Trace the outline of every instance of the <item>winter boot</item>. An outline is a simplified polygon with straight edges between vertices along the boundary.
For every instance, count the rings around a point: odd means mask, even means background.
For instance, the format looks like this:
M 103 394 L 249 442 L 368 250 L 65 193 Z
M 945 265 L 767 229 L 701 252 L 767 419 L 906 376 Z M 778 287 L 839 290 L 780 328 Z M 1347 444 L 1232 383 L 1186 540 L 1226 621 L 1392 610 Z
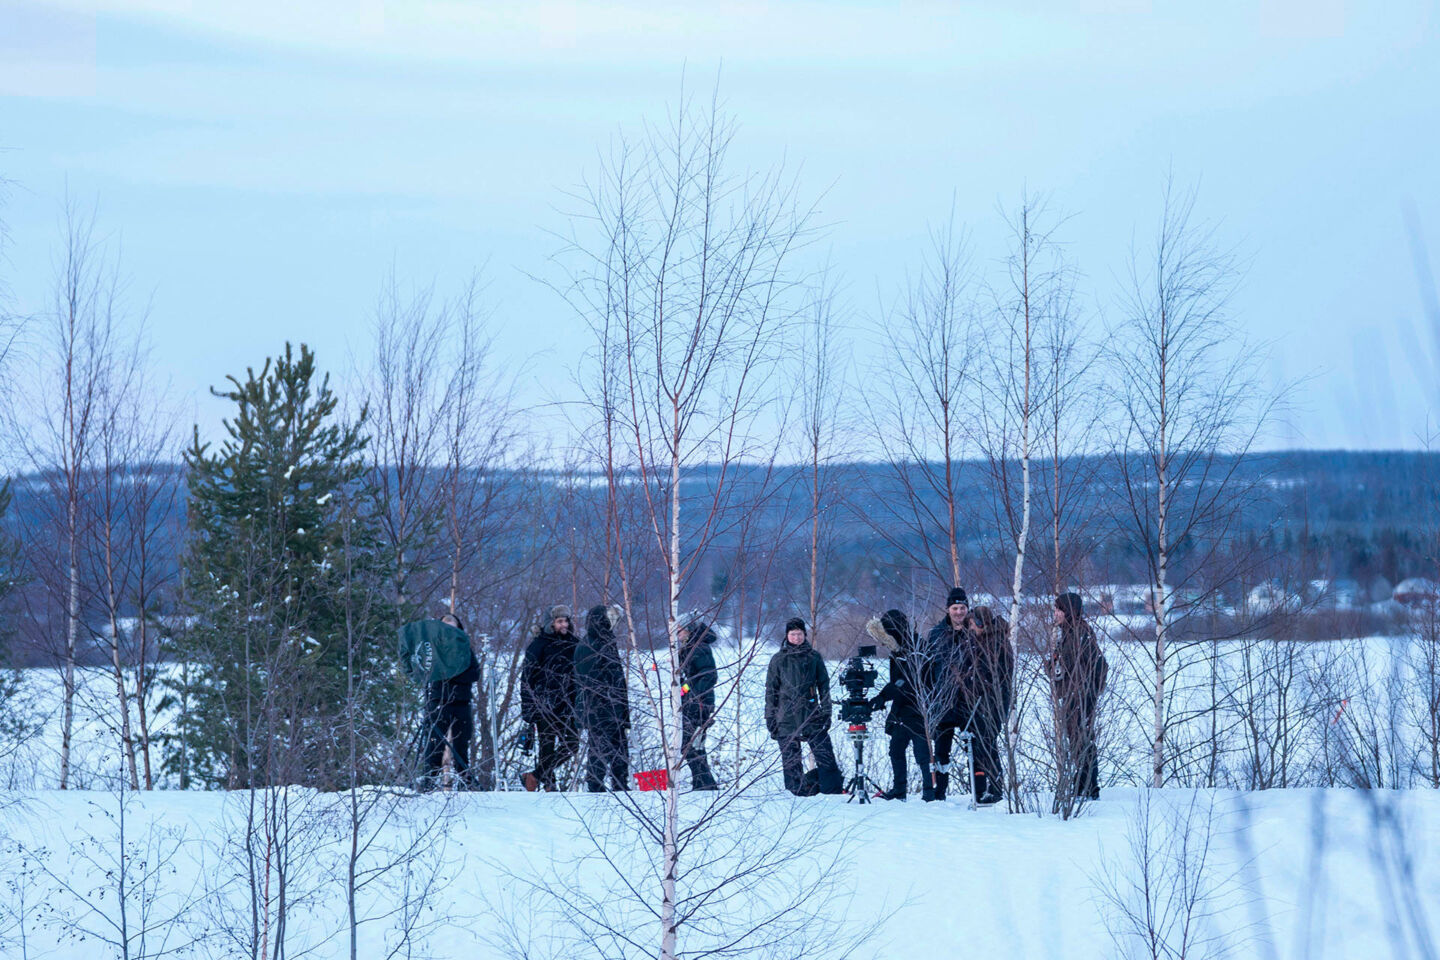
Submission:
M 927 785 L 922 788 L 922 801 L 927 802 L 932 802 L 938 799 L 943 799 L 943 797 L 938 797 L 935 789 Z
M 934 799 L 938 801 L 945 801 L 950 777 L 949 772 L 937 772 L 935 775 Z
M 907 795 L 906 790 L 900 786 L 887 791 L 882 791 L 877 794 L 877 799 L 906 801 Z
M 541 788 L 542 784 L 535 772 L 531 771 L 524 774 L 522 778 L 524 789 L 528 792 L 536 792 Z

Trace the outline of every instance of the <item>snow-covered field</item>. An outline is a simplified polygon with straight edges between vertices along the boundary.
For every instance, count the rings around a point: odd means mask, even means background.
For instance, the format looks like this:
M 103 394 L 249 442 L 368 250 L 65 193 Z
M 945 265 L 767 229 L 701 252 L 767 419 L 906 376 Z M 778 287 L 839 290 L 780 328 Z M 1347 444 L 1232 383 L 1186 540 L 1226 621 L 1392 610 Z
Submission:
M 844 844 L 837 881 L 812 923 L 836 922 L 841 933 L 874 933 L 855 955 L 887 958 L 946 957 L 1107 958 L 1126 955 L 1113 939 L 1114 914 L 1102 892 L 1106 874 L 1135 878 L 1138 790 L 1116 789 L 1075 822 L 966 809 L 958 803 L 848 805 L 836 797 L 798 801 L 773 794 L 733 815 L 784 822 L 791 808 L 801 808 L 792 829 L 805 829 L 810 817 Z M 1202 792 L 1199 802 L 1214 805 L 1213 847 L 1205 881 L 1215 894 L 1195 932 L 1217 948 L 1190 956 L 1325 958 L 1424 957 L 1394 917 L 1404 915 L 1384 853 L 1377 855 L 1373 799 L 1404 826 L 1403 843 L 1415 857 L 1415 892 L 1434 920 L 1440 897 L 1440 793 L 1410 792 L 1366 797 L 1356 791 Z M 410 955 L 443 958 L 616 956 L 551 939 L 569 929 L 556 923 L 557 901 L 527 891 L 527 881 L 575 877 L 597 848 L 580 821 L 609 823 L 618 802 L 607 796 L 504 794 L 405 799 L 406 814 L 447 824 L 436 838 L 440 884 L 429 897 Z M 1 956 L 85 960 L 121 954 L 92 936 L 77 940 L 79 926 L 102 930 L 117 917 L 115 883 L 99 869 L 119 850 L 115 797 L 101 793 L 7 793 L 3 812 Z M 172 948 L 202 936 L 190 956 L 240 955 L 219 926 L 247 918 L 244 881 L 222 849 L 244 799 L 241 794 L 159 792 L 136 799 L 126 817 L 128 851 L 137 859 L 166 853 L 168 866 L 141 895 L 132 893 L 130 924 L 183 914 L 164 928 Z M 348 957 L 344 902 L 344 831 L 337 829 L 310 844 L 303 869 L 292 876 L 289 956 Z M 380 917 L 403 903 L 398 885 L 365 903 L 359 957 L 384 957 L 399 938 L 400 916 Z M 618 869 L 636 880 L 638 892 L 659 900 L 643 854 L 621 843 L 609 847 Z M 1193 795 L 1173 789 L 1163 792 L 1160 808 L 1183 810 Z M 633 933 L 654 942 L 659 924 L 637 924 Z M 383 839 L 398 846 L 407 842 L 404 822 Z M 823 846 L 807 855 L 820 864 L 834 852 Z M 590 863 L 597 891 L 607 880 Z M 721 821 L 716 831 L 735 831 L 736 823 Z M 1162 840 L 1164 817 L 1152 820 Z M 781 945 L 768 956 L 789 956 Z
M 681 952 L 714 949 L 740 930 L 759 926 L 746 943 L 770 943 L 758 956 L 1110 958 L 1141 955 L 1123 915 L 1145 905 L 1135 888 L 1149 859 L 1153 907 L 1174 912 L 1177 892 L 1197 891 L 1189 957 L 1306 958 L 1434 957 L 1440 930 L 1440 792 L 1423 789 L 1368 791 L 1316 786 L 1354 777 L 1335 759 L 1372 731 L 1384 784 L 1425 782 L 1413 683 L 1417 651 L 1390 638 L 1327 644 L 1229 644 L 1191 651 L 1177 660 L 1174 749 L 1192 782 L 1241 783 L 1277 769 L 1263 751 L 1283 746 L 1289 790 L 1138 790 L 1146 774 L 1147 667 L 1138 646 L 1106 644 L 1113 671 L 1103 739 L 1103 797 L 1069 823 L 1045 814 L 968 809 L 965 802 L 854 805 L 833 796 L 796 801 L 783 792 L 758 716 L 764 654 L 722 708 L 709 745 L 721 779 L 743 773 L 753 785 L 706 823 L 681 864 L 680 897 L 762 865 L 705 902 L 679 936 Z M 28 671 L 18 705 L 39 730 L 0 759 L 0 958 L 118 958 L 119 878 L 125 876 L 128 956 L 248 957 L 258 936 L 274 957 L 280 931 L 252 921 L 252 892 L 275 905 L 282 871 L 287 907 L 284 957 L 349 957 L 346 891 L 351 834 L 347 796 L 298 790 L 258 798 L 259 821 L 269 812 L 281 830 L 247 829 L 250 794 L 166 791 L 111 793 L 119 765 L 105 673 L 85 671 L 77 702 L 76 791 L 54 791 L 59 682 L 53 671 Z M 635 795 L 636 809 L 608 796 L 506 792 L 418 797 L 369 789 L 357 863 L 358 957 L 654 957 L 659 936 L 657 846 L 642 829 L 660 795 Z M 1027 807 L 1047 812 L 1044 703 L 1033 695 L 1025 711 Z M 877 722 L 870 743 L 869 773 L 884 786 L 890 781 Z M 655 762 L 642 720 L 633 739 L 634 770 Z M 696 824 L 706 798 L 681 795 L 682 818 Z M 273 887 L 249 883 L 253 864 L 268 865 Z M 851 749 L 837 729 L 836 749 L 848 775 Z M 644 686 L 638 679 L 631 697 L 644 716 Z M 1204 747 L 1211 732 L 1222 740 L 1219 752 Z M 501 772 L 513 783 L 519 757 Z M 843 945 L 869 935 L 853 954 Z

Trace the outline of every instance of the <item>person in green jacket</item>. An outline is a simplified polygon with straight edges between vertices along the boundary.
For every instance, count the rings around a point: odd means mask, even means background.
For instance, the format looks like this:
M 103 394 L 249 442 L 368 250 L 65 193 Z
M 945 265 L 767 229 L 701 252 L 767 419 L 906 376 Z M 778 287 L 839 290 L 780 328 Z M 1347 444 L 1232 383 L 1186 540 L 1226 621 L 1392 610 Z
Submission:
M 808 743 L 815 758 L 819 793 L 840 793 L 844 787 L 829 734 L 832 706 L 828 674 L 824 659 L 809 642 L 805 621 L 793 617 L 786 625 L 786 639 L 769 663 L 766 682 L 765 719 L 770 736 L 779 743 L 786 789 L 798 796 L 806 794 L 801 744 Z

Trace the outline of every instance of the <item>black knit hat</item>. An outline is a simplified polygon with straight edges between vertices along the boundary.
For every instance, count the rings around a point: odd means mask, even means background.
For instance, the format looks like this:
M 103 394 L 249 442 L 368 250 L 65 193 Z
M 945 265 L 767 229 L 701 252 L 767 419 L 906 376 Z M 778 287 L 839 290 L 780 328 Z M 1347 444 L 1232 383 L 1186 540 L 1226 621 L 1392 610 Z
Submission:
M 808 633 L 805 621 L 802 618 L 797 617 L 787 620 L 785 627 L 786 634 L 793 630 L 799 630 Z
M 946 603 L 947 608 L 958 603 L 968 605 L 968 598 L 964 589 L 959 587 L 954 587 L 949 592 Z
M 1055 597 L 1054 607 L 1063 613 L 1067 620 L 1073 621 L 1080 620 L 1083 616 L 1083 600 L 1078 593 L 1068 592 Z

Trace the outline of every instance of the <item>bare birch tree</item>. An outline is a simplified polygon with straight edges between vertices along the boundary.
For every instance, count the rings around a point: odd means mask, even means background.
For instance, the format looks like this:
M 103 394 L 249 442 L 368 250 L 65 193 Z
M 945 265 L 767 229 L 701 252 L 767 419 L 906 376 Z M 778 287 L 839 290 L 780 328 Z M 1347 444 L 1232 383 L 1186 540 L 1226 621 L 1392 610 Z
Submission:
M 746 784 L 728 784 L 685 816 L 678 782 L 687 751 L 682 739 L 681 628 L 691 581 L 726 514 L 743 458 L 773 463 L 775 448 L 763 441 L 777 385 L 772 377 L 786 345 L 785 334 L 802 306 L 803 282 L 792 262 L 810 227 L 811 213 L 797 203 L 793 184 L 781 173 L 734 176 L 726 161 L 735 128 L 714 99 L 703 109 L 685 99 L 665 127 L 617 144 L 599 177 L 578 197 L 584 211 L 576 221 L 593 230 L 594 241 L 577 238 L 572 247 L 583 263 L 567 293 L 597 337 L 608 455 L 607 474 L 613 490 L 632 479 L 647 540 L 640 557 L 618 552 L 617 571 L 634 653 L 648 621 L 631 579 L 652 564 L 663 574 L 664 660 L 637 671 L 668 782 L 659 810 L 625 794 L 616 795 L 655 842 L 657 955 L 666 960 L 682 955 L 683 931 L 710 938 L 702 921 L 720 894 L 686 889 L 686 879 L 702 864 L 683 859 L 700 851 L 703 839 Z M 732 943 L 731 950 L 764 937 L 764 921 Z M 625 544 L 617 509 L 611 506 L 611 544 Z M 740 877 L 711 879 L 728 890 Z
M 1213 589 L 1197 575 L 1225 544 L 1253 483 L 1240 470 L 1273 406 L 1254 381 L 1255 350 L 1246 344 L 1227 308 L 1239 267 L 1234 256 L 1216 248 L 1213 228 L 1194 218 L 1195 197 L 1166 182 L 1163 210 L 1152 248 L 1133 257 L 1124 318 L 1111 337 L 1115 344 L 1113 375 L 1121 415 L 1116 462 L 1121 492 L 1120 533 L 1146 564 L 1153 592 L 1148 661 L 1153 709 L 1150 746 L 1152 786 L 1166 784 L 1167 732 L 1171 725 L 1169 683 L 1179 667 L 1173 648 L 1175 623 L 1191 609 L 1201 609 Z

